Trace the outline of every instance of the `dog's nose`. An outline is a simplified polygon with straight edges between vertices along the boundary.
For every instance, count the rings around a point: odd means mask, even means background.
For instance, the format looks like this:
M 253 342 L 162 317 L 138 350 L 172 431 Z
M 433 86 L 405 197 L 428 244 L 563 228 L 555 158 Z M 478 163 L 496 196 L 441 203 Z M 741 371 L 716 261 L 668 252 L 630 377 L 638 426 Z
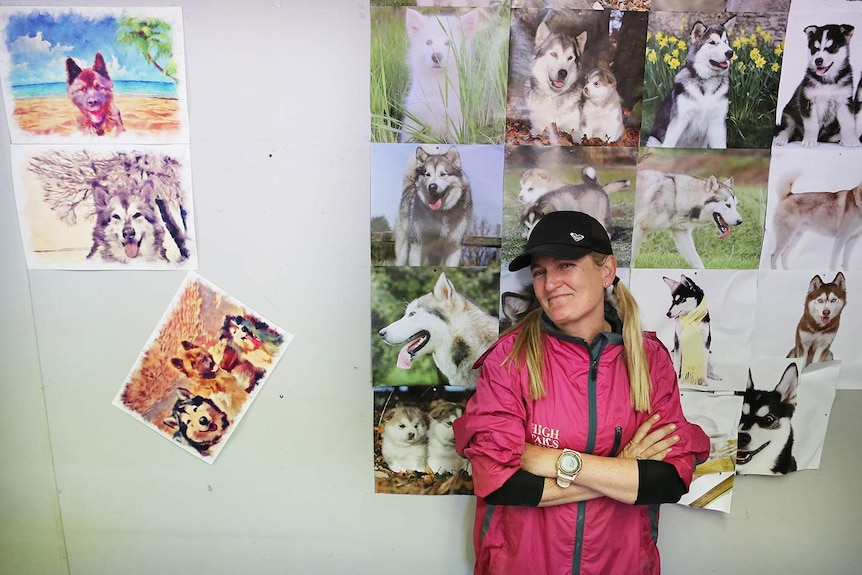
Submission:
M 436 52 L 434 52 L 431 57 L 433 63 L 438 64 L 442 63 L 442 57 L 440 53 Z
M 747 446 L 750 442 L 751 438 L 749 433 L 741 432 L 738 435 L 738 447 L 743 447 Z
M 123 240 L 127 241 L 134 240 L 136 233 L 134 228 L 130 226 L 127 226 L 123 228 L 122 236 L 123 235 Z
M 379 330 L 378 333 L 380 336 L 385 338 L 386 334 L 386 328 L 383 328 Z
M 814 62 L 816 66 L 822 66 L 823 60 L 823 59 L 819 57 L 817 58 L 816 58 Z
M 725 52 L 725 55 L 728 60 L 732 58 L 734 54 L 733 50 L 729 50 Z
M 568 74 L 567 70 L 563 69 L 560 69 L 557 75 L 559 80 L 565 80 Z
M 429 184 L 428 188 L 432 193 L 436 193 L 438 190 L 438 185 L 435 183 L 431 183 L 433 184 Z

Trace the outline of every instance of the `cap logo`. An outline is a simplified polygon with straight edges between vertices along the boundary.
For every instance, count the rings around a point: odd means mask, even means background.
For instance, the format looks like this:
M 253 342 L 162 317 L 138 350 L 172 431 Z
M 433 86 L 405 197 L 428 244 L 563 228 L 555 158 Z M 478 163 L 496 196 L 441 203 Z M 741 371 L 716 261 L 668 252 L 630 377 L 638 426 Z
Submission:
M 581 234 L 575 232 L 571 232 L 570 235 L 575 242 L 579 242 L 583 240 L 585 236 Z

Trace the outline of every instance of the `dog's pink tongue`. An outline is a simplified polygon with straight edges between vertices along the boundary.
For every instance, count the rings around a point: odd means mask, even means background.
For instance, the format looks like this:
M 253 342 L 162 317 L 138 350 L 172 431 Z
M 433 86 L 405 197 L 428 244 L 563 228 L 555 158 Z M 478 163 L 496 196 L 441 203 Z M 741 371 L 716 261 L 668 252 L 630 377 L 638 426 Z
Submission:
M 412 364 L 412 359 L 409 350 L 412 342 L 406 345 L 400 350 L 397 361 L 397 367 L 403 369 L 410 369 Z
M 139 252 L 139 246 L 137 242 L 133 241 L 124 244 L 124 248 L 127 258 L 133 259 L 137 257 Z
M 729 236 L 730 234 L 730 229 L 729 227 L 725 229 L 726 230 L 718 235 L 719 239 L 723 239 Z
M 429 208 L 434 211 L 438 210 L 441 208 L 442 204 L 442 198 L 441 198 L 436 201 L 432 203 L 429 204 Z
M 555 80 L 557 81 L 553 81 L 553 83 L 554 87 L 558 88 L 558 89 L 563 87 L 564 86 L 564 82 L 559 80 Z
M 829 323 L 831 319 L 831 317 L 827 315 L 821 315 L 821 320 L 824 325 Z

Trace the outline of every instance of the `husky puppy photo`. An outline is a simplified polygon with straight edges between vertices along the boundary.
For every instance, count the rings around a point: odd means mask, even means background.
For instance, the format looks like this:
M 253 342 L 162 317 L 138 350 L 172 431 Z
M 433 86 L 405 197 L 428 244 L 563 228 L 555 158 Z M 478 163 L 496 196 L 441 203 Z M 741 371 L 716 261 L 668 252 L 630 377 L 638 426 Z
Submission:
M 814 147 L 820 142 L 837 142 L 846 147 L 858 147 L 860 143 L 856 127 L 855 111 L 856 107 L 852 68 L 850 62 L 850 42 L 855 28 L 848 24 L 831 24 L 823 26 L 807 26 L 804 30 L 807 41 L 807 65 L 804 77 L 783 110 L 773 143 L 778 147 L 794 141 L 800 141 L 802 147 Z
M 774 269 L 780 267 L 788 269 L 788 256 L 808 231 L 834 239 L 830 260 L 830 269 L 849 269 L 851 257 L 856 244 L 862 234 L 862 182 L 853 188 L 834 191 L 816 191 L 794 192 L 794 186 L 800 173 L 788 173 L 780 179 L 777 185 L 778 193 L 776 208 L 769 228 L 773 234 L 775 246 L 770 258 L 770 266 Z
M 797 405 L 797 390 L 799 382 L 798 369 L 796 363 L 790 363 L 786 368 L 780 380 L 773 390 L 769 391 L 754 388 L 750 370 L 743 398 L 742 412 L 739 427 L 736 463 L 737 473 L 744 474 L 781 475 L 797 470 L 797 463 L 793 454 L 794 436 L 791 420 Z
M 804 369 L 808 364 L 833 360 L 831 345 L 838 332 L 842 312 L 846 303 L 847 293 L 844 273 L 838 272 L 831 282 L 824 282 L 820 275 L 815 275 L 810 281 L 805 299 L 803 313 L 797 325 L 795 337 L 795 344 L 786 357 L 800 359 L 800 366 Z
M 683 174 L 661 172 L 654 170 L 639 170 L 637 179 L 634 227 L 632 245 L 631 262 L 635 263 L 641 245 L 649 234 L 663 230 L 670 232 L 679 253 L 692 268 L 705 268 L 695 246 L 692 233 L 695 228 L 702 226 L 715 226 L 719 238 L 723 239 L 729 236 L 731 226 L 739 226 L 743 220 L 737 209 L 737 199 L 733 189 L 733 177 L 720 181 L 713 174 L 707 180 Z
M 662 278 L 670 290 L 672 301 L 666 315 L 674 321 L 675 330 L 673 347 L 671 353 L 673 362 L 677 369 L 680 384 L 707 385 L 707 378 L 714 380 L 722 380 L 714 371 L 711 346 L 712 340 L 710 316 L 703 289 L 683 273 L 679 281 L 666 277 Z
M 469 57 L 471 42 L 480 23 L 480 12 L 475 10 L 460 14 L 425 14 L 413 9 L 406 9 L 405 14 L 405 23 L 409 46 L 407 60 L 410 78 L 410 86 L 404 101 L 404 115 L 400 141 L 407 142 L 413 139 L 423 139 L 427 141 L 427 137 L 453 143 L 458 139 L 464 121 L 460 98 L 459 60 L 465 62 Z
M 427 465 L 435 474 L 454 473 L 466 468 L 467 460 L 458 455 L 455 450 L 455 439 L 453 427 L 453 421 L 463 414 L 463 407 L 453 402 L 441 402 L 433 407 L 427 414 L 430 422 L 428 433 L 428 454 Z
M 164 244 L 164 227 L 156 208 L 152 181 L 148 179 L 139 184 L 130 179 L 123 187 L 112 191 L 100 184 L 93 184 L 93 196 L 95 204 L 96 220 L 93 230 L 93 244 L 87 258 L 99 257 L 103 262 L 129 263 L 134 261 L 157 262 L 167 262 L 168 258 Z
M 477 374 L 472 368 L 473 364 L 498 336 L 498 320 L 486 312 L 468 298 L 457 291 L 444 272 L 438 277 L 432 291 L 416 298 L 407 305 L 402 317 L 379 330 L 378 334 L 389 346 L 403 345 L 397 359 L 397 368 L 410 369 L 415 358 L 430 354 L 436 366 L 452 386 L 475 387 Z
M 600 68 L 593 70 L 587 74 L 584 88 L 582 106 L 580 116 L 580 135 L 577 140 L 597 138 L 608 143 L 616 142 L 623 138 L 625 131 L 622 108 L 622 100 L 617 90 L 617 82 L 615 76 L 608 70 Z
M 222 438 L 230 424 L 226 414 L 211 399 L 200 396 L 193 396 L 189 390 L 181 387 L 177 391 L 177 399 L 173 406 L 171 415 L 161 422 L 170 429 L 174 430 L 173 439 L 182 444 L 191 446 L 204 456 L 210 455 L 213 448 Z
M 408 162 L 402 188 L 402 194 L 394 232 L 396 265 L 435 265 L 458 266 L 461 260 L 462 244 L 472 222 L 473 208 L 470 183 L 462 168 L 461 157 L 456 147 L 450 147 L 445 153 L 430 153 L 420 146 Z
M 672 88 L 657 109 L 654 124 L 645 145 L 654 147 L 709 148 L 727 148 L 726 120 L 730 85 L 729 67 L 734 54 L 728 35 L 735 23 L 737 16 L 732 16 L 720 24 L 705 24 L 700 21 L 695 22 L 690 31 L 689 44 L 685 64 L 675 76 Z
M 102 54 L 97 52 L 92 67 L 82 69 L 72 58 L 67 58 L 66 62 L 67 80 L 67 95 L 78 111 L 77 126 L 82 133 L 100 136 L 112 131 L 116 136 L 125 131 L 120 112 L 114 102 L 113 89 L 113 83 L 110 77 Z
M 527 204 L 521 215 L 521 221 L 525 229 L 523 237 L 527 238 L 540 219 L 551 212 L 567 210 L 582 211 L 591 215 L 599 221 L 605 228 L 609 236 L 613 237 L 613 226 L 609 194 L 630 187 L 630 180 L 616 180 L 602 186 L 598 180 L 596 170 L 588 165 L 581 172 L 583 183 L 579 184 L 564 182 L 547 170 L 540 168 L 533 168 L 526 170 L 520 180 L 521 189 L 518 195 L 519 202 Z
M 530 75 L 525 87 L 526 103 L 529 116 L 531 135 L 537 136 L 548 130 L 551 135 L 555 126 L 558 131 L 577 134 L 580 129 L 580 109 L 582 94 L 582 74 L 581 65 L 588 34 L 584 31 L 574 37 L 561 32 L 551 32 L 546 22 L 542 21 L 536 30 Z
M 386 411 L 382 416 L 383 430 L 381 436 L 381 453 L 389 469 L 394 472 L 425 471 L 428 454 L 428 422 L 426 414 L 419 407 L 409 406 L 397 406 Z

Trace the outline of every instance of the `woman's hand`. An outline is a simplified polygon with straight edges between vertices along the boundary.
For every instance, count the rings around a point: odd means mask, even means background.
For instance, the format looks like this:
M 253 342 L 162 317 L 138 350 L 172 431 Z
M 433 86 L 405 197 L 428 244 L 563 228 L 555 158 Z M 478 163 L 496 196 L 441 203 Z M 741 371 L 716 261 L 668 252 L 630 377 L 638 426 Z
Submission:
M 679 436 L 671 434 L 676 430 L 676 425 L 672 423 L 650 430 L 660 419 L 660 414 L 654 414 L 639 427 L 633 437 L 619 453 L 616 457 L 630 459 L 649 459 L 659 461 L 663 460 L 670 452 L 673 445 L 679 441 Z

